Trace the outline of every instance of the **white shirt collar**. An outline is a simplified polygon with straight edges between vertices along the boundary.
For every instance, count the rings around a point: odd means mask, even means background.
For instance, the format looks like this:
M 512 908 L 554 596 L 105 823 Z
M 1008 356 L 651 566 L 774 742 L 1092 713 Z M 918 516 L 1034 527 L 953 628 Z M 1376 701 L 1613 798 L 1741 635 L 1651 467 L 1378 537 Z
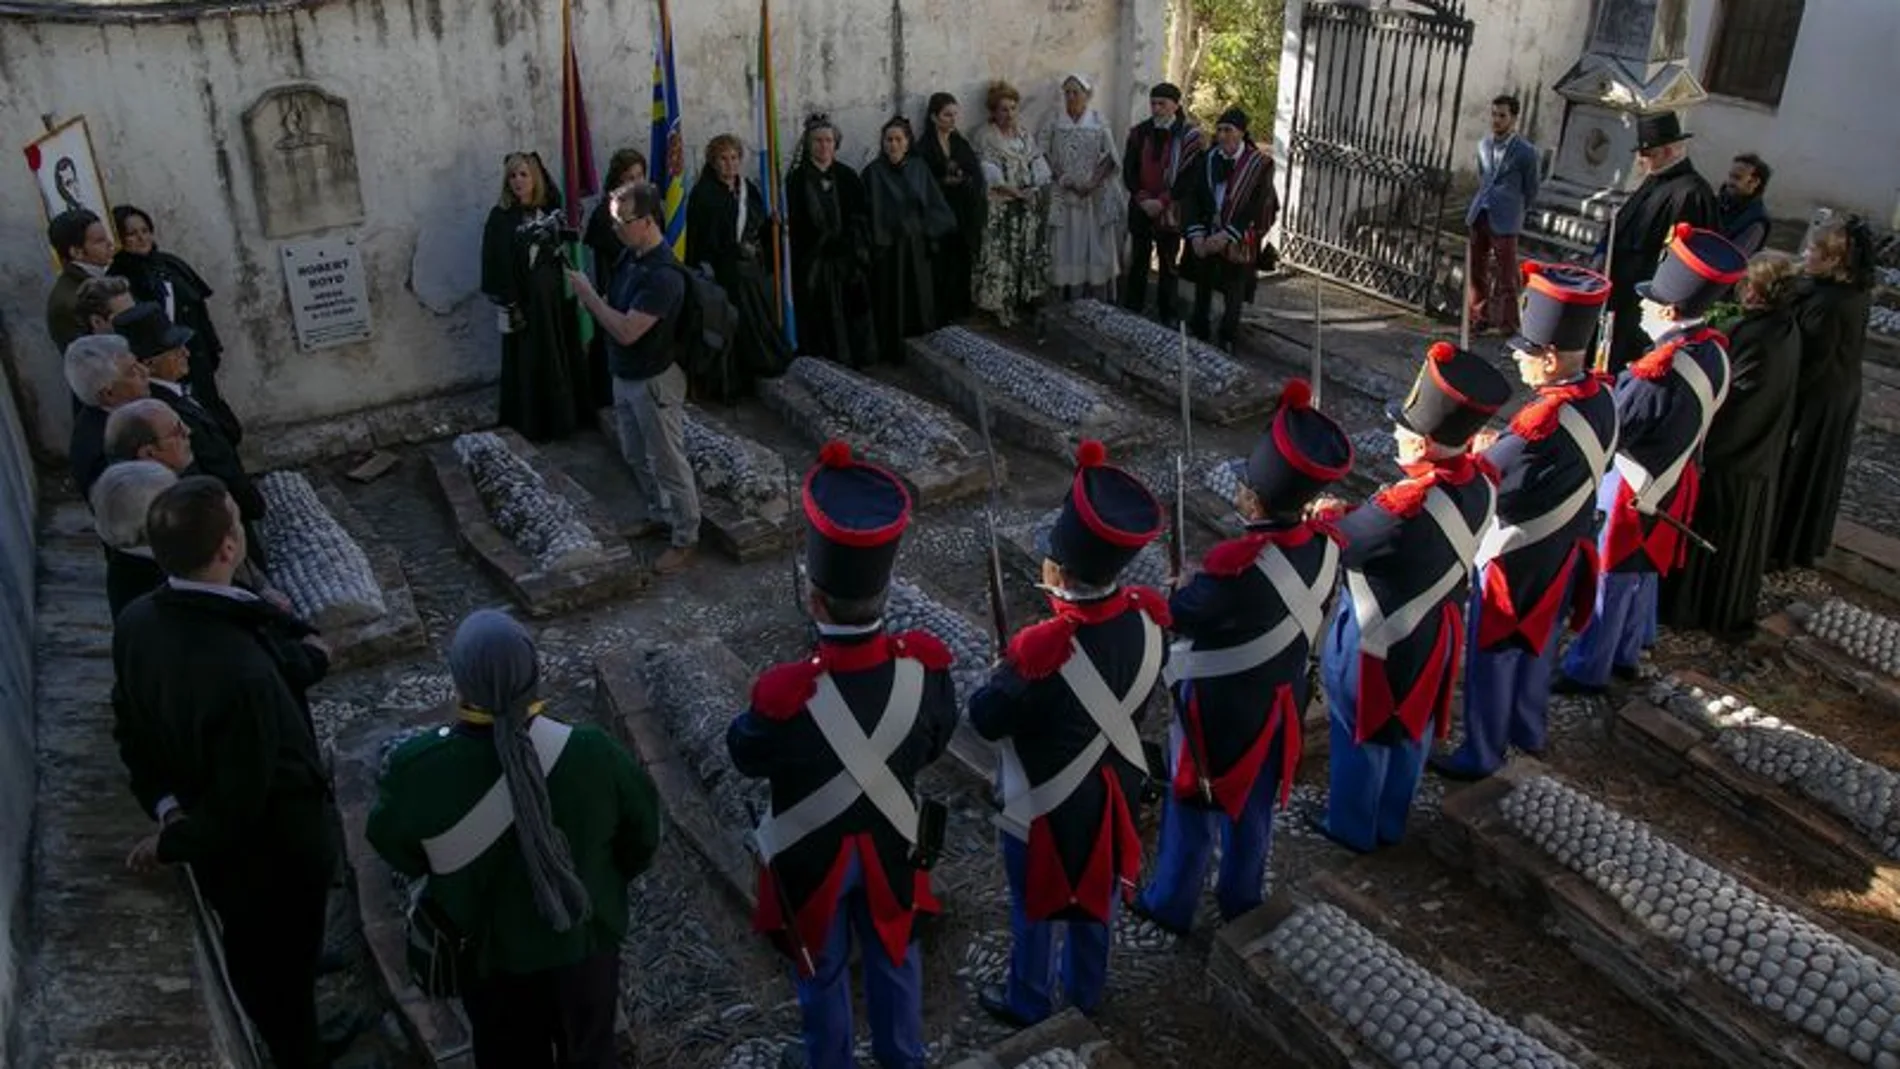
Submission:
M 152 377 L 147 379 L 150 386 L 161 387 L 173 394 L 181 397 L 186 394 L 182 384 Z
M 168 585 L 173 590 L 204 593 L 225 597 L 238 602 L 255 602 L 261 599 L 249 591 L 233 586 L 206 583 L 173 577 L 166 580 Z
M 862 636 L 872 634 L 885 628 L 881 618 L 868 624 L 860 625 L 844 625 L 821 622 L 814 622 L 818 633 L 822 637 L 842 638 Z

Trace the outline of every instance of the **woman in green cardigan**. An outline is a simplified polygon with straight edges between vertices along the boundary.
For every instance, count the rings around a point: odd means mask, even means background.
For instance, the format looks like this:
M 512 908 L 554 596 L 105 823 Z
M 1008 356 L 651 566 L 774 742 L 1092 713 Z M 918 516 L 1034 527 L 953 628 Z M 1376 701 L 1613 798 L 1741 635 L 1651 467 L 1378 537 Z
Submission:
M 595 726 L 567 724 L 542 713 L 533 641 L 520 624 L 501 612 L 481 609 L 461 623 L 447 657 L 461 703 L 457 722 L 408 741 L 393 754 L 367 827 L 368 841 L 395 870 L 410 877 L 428 877 L 426 895 L 470 947 L 460 995 L 473 1032 L 473 1056 L 478 1069 L 611 1069 L 616 1063 L 614 1030 L 619 989 L 619 948 L 628 928 L 626 885 L 649 865 L 658 842 L 658 806 L 652 782 L 616 741 Z

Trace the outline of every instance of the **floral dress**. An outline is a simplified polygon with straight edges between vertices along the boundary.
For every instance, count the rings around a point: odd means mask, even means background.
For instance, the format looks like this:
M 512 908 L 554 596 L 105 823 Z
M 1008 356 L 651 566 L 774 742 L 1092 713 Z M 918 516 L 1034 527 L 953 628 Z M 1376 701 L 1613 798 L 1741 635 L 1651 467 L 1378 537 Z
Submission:
M 1054 179 L 1049 208 L 1049 223 L 1052 263 L 1051 282 L 1058 287 L 1104 285 L 1119 275 L 1122 240 L 1126 222 L 1126 192 L 1121 185 L 1113 138 L 1097 112 L 1089 110 L 1078 120 L 1060 112 L 1043 132 L 1043 151 Z M 1079 192 L 1064 186 L 1064 178 L 1086 183 L 1105 173 L 1089 192 Z
M 980 129 L 975 142 L 987 187 L 993 192 L 999 184 L 1029 195 L 1021 201 L 992 195 L 973 284 L 975 306 L 996 316 L 1003 325 L 1012 324 L 1017 310 L 1036 302 L 1046 290 L 1049 273 L 1049 246 L 1044 236 L 1050 170 L 1035 141 L 1025 133 L 1004 134 L 991 124 Z

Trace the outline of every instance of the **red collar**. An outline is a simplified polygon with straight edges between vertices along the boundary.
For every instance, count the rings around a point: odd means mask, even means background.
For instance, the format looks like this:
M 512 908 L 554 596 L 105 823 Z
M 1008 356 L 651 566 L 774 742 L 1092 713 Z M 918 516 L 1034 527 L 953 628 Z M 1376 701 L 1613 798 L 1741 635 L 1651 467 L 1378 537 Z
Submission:
M 812 659 L 823 671 L 847 673 L 866 670 L 890 660 L 892 656 L 890 636 L 881 632 L 873 636 L 857 641 L 842 641 L 821 637 Z
M 1132 588 L 1123 588 L 1105 598 L 1084 602 L 1072 602 L 1051 595 L 1048 599 L 1053 612 L 1057 618 L 1084 625 L 1098 624 L 1111 620 L 1136 607 L 1139 599 Z
M 1629 370 L 1636 377 L 1651 381 L 1658 381 L 1672 371 L 1675 354 L 1685 346 L 1713 340 L 1726 349 L 1729 340 L 1721 333 L 1705 325 L 1670 337 L 1652 351 L 1630 365 Z
M 1449 457 L 1435 458 L 1421 462 L 1400 465 L 1401 471 L 1410 479 L 1426 479 L 1431 482 L 1441 482 L 1451 485 L 1464 485 L 1483 472 L 1478 457 L 1467 450 Z

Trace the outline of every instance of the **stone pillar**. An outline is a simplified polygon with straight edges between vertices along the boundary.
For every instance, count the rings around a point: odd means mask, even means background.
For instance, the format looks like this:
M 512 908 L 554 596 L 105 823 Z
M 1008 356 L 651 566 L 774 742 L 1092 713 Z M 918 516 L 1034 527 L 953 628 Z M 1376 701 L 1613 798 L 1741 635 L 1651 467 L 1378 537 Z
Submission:
M 1637 180 L 1635 165 L 1637 119 L 1645 115 L 1691 108 L 1706 98 L 1706 93 L 1686 65 L 1688 0 L 1600 0 L 1590 42 L 1582 57 L 1553 87 L 1567 101 L 1562 134 L 1552 171 L 1527 219 L 1527 237 L 1563 252 L 1584 253 L 1594 248 L 1614 211 Z

